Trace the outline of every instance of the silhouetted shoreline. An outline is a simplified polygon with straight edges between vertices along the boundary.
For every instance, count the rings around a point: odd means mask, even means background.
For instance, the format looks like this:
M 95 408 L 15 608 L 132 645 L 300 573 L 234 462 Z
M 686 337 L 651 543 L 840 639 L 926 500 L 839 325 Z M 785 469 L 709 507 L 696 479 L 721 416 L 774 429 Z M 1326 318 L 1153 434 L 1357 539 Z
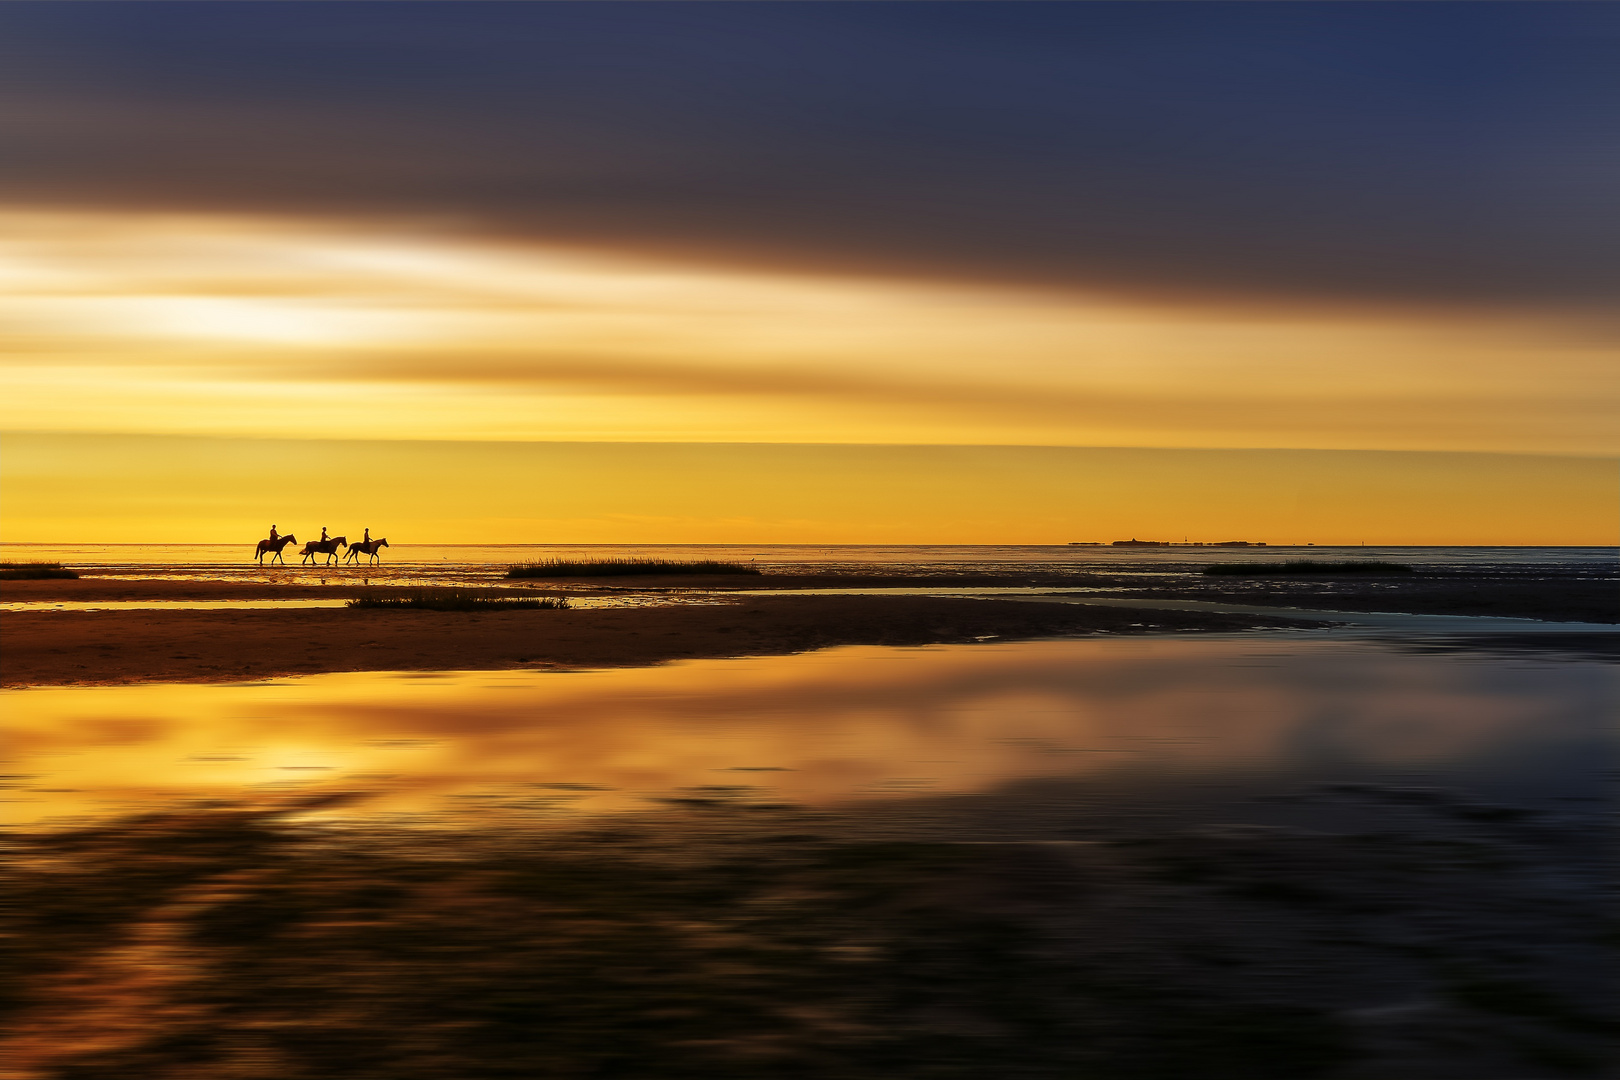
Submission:
M 760 576 L 694 575 L 586 578 L 528 584 L 494 581 L 475 590 L 492 599 L 604 600 L 631 605 L 617 610 L 513 611 L 268 610 L 196 611 L 9 612 L 0 679 L 7 686 L 176 680 L 218 681 L 344 670 L 484 669 L 546 664 L 563 667 L 633 666 L 687 658 L 786 653 L 847 644 L 909 645 L 1080 634 L 1209 631 L 1323 624 L 1299 621 L 1298 609 L 1500 617 L 1597 623 L 1620 623 L 1613 579 L 1601 568 L 1421 569 L 1391 577 L 1364 575 L 1287 578 L 1144 574 L 1120 568 L 897 573 L 882 564 L 857 564 L 832 571 L 766 573 Z M 6 581 L 0 599 L 27 602 L 394 600 L 423 595 L 421 586 L 371 585 L 366 575 L 303 575 L 283 583 L 214 581 L 86 569 L 77 580 Z M 964 588 L 1087 588 L 1093 597 L 1114 601 L 1199 600 L 1278 608 L 1276 617 L 905 595 L 802 595 L 811 589 Z
M 4 686 L 119 684 L 146 681 L 236 681 L 335 671 L 618 667 L 685 659 L 793 653 L 842 645 L 913 645 L 1036 638 L 1091 633 L 1131 634 L 1320 627 L 1326 623 L 1291 618 L 913 596 L 795 596 L 738 598 L 740 603 L 564 610 L 470 612 L 456 611 L 337 609 L 63 612 L 7 612 L 8 645 L 0 666 Z

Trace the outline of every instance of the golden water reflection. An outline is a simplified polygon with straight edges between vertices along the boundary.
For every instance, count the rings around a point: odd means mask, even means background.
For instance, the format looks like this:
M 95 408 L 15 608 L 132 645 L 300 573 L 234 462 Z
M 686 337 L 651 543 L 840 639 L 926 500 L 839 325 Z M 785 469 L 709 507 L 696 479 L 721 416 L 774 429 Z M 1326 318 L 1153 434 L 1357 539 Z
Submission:
M 546 814 L 602 813 L 709 801 L 824 806 L 853 800 L 984 792 L 1028 778 L 1086 778 L 1132 769 L 1265 770 L 1423 769 L 1473 761 L 1523 761 L 1545 753 L 1579 754 L 1597 739 L 1614 678 L 1603 665 L 1424 655 L 1370 643 L 1250 636 L 1239 639 L 1100 639 L 899 649 L 857 646 L 795 656 L 683 662 L 662 667 L 578 672 L 344 673 L 250 684 L 28 689 L 4 693 L 9 765 L 8 818 L 17 824 L 104 815 L 192 797 L 270 800 L 338 791 L 363 793 L 362 806 L 378 812 L 439 813 L 454 806 L 501 806 Z

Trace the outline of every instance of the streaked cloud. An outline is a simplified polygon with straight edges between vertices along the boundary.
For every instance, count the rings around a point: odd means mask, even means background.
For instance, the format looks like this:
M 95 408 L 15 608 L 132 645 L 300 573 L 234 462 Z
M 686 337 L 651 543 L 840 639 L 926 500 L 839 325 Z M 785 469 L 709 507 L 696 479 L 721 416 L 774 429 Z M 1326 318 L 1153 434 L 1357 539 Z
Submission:
M 1620 10 L 1606 4 L 469 4 L 16 4 L 0 6 L 0 139 L 8 149 L 0 201 L 81 209 L 210 211 L 254 215 L 429 215 L 495 236 L 786 269 L 1108 289 L 1122 295 L 1611 308 L 1620 286 L 1620 218 L 1612 196 L 1620 177 L 1620 93 L 1613 76 Z
M 465 439 L 588 439 L 1374 448 L 1600 453 L 1613 451 L 1616 393 L 1604 376 L 1620 355 L 1620 332 L 1594 317 L 1377 308 L 1141 303 L 1078 291 L 727 269 L 711 265 L 472 238 L 450 232 L 303 219 L 13 210 L 0 214 L 1 427 L 28 430 Z

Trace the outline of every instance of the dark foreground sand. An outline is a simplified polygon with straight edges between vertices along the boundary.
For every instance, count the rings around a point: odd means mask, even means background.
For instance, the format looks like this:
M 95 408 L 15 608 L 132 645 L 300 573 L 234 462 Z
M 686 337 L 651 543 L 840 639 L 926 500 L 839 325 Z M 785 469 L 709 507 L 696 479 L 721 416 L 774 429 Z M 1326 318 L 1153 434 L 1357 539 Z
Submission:
M 223 809 L 162 814 L 65 833 L 20 837 L 5 873 L 13 1018 L 0 1036 L 8 1077 L 116 1080 L 205 1077 L 221 1080 L 467 1080 L 474 1077 L 809 1078 L 820 1080 L 1544 1080 L 1612 1075 L 1614 934 L 1595 819 L 1544 816 L 1431 790 L 1337 784 L 1298 797 L 1346 804 L 1366 820 L 1355 832 L 1165 823 L 1152 814 L 1070 801 L 1056 839 L 975 843 L 975 828 L 936 841 L 913 836 L 881 813 L 834 814 L 723 806 L 574 832 L 518 827 L 416 830 L 360 825 L 325 827 Z
M 236 681 L 333 671 L 632 666 L 688 658 L 783 654 L 839 645 L 911 645 L 1108 632 L 1114 634 L 1320 626 L 1324 624 L 1278 618 L 925 597 L 783 596 L 738 598 L 735 603 L 598 609 L 459 612 L 311 609 L 220 611 L 6 612 L 3 649 L 0 653 L 0 681 L 6 686 L 125 683 L 142 681 Z

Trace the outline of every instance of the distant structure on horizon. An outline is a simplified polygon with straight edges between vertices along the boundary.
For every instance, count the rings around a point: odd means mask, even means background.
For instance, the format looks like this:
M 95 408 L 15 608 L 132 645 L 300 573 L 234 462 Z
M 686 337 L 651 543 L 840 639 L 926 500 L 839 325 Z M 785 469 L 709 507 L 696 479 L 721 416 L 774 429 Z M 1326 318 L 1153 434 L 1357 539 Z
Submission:
M 1179 544 L 1167 541 L 1144 541 L 1133 539 L 1113 541 L 1111 546 L 1134 547 L 1163 547 L 1178 546 L 1201 547 L 1231 547 L 1242 548 L 1267 546 L 1266 542 L 1253 542 L 1240 540 L 1210 543 L 1198 542 L 1186 542 Z M 1071 542 L 1070 546 L 1102 546 L 1093 542 Z

